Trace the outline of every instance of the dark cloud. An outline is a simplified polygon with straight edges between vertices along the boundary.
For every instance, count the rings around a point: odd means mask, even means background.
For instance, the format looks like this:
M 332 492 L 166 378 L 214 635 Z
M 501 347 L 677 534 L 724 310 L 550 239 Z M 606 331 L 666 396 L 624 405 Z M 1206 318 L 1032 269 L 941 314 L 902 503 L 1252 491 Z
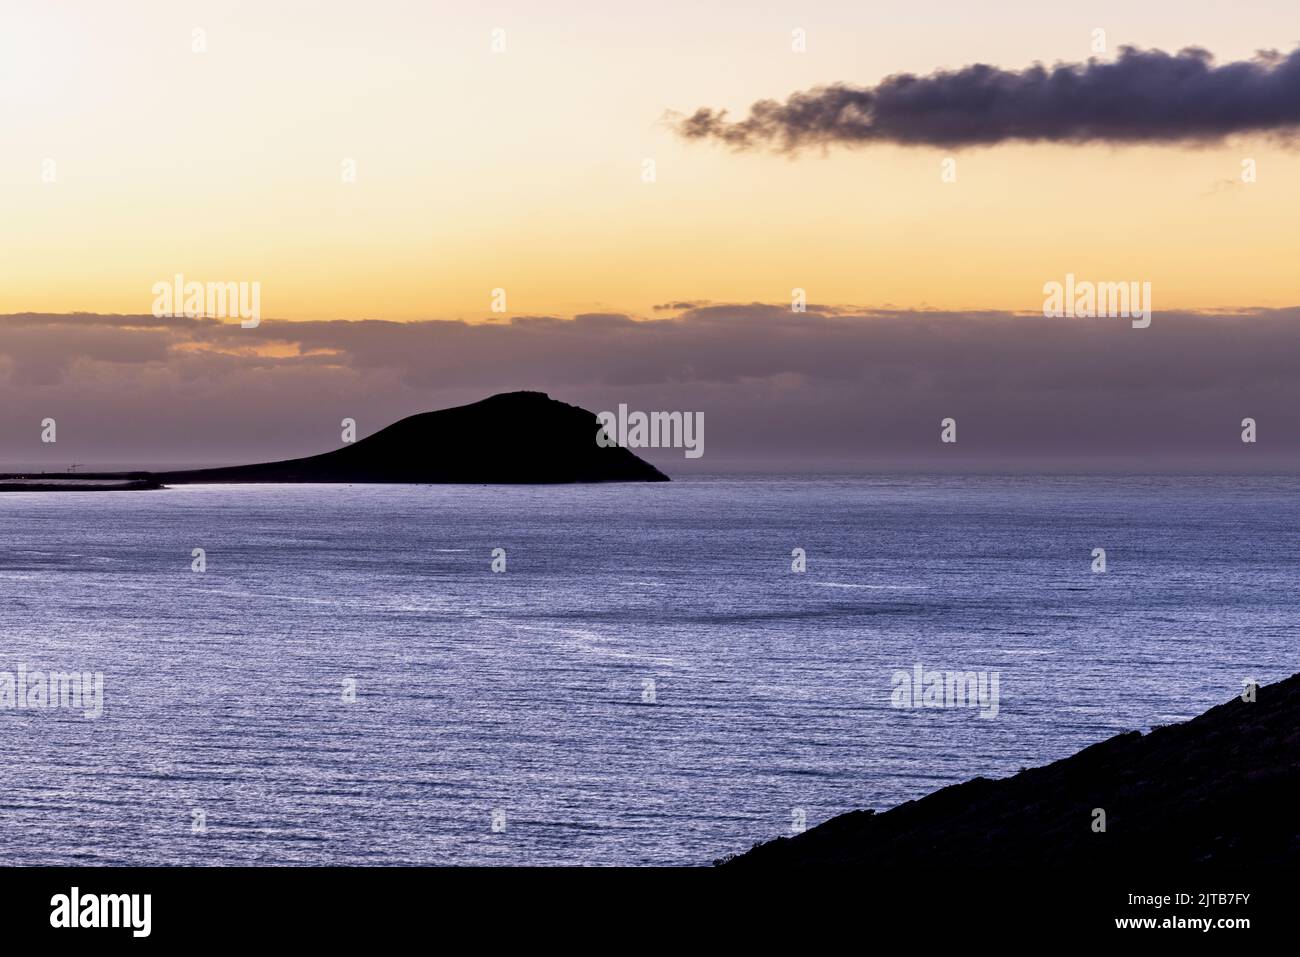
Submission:
M 955 148 L 1017 141 L 1139 143 L 1209 142 L 1237 133 L 1291 133 L 1300 123 L 1300 47 L 1287 56 L 1265 51 L 1252 60 L 1215 65 L 1210 53 L 1193 47 L 1176 54 L 1124 47 L 1116 60 L 1007 70 L 981 64 L 920 76 L 899 73 L 870 88 L 836 84 L 793 94 L 783 103 L 768 99 L 754 103 L 747 118 L 732 122 L 725 111 L 702 108 L 689 117 L 673 116 L 676 131 L 688 139 L 715 139 L 739 149 L 769 147 L 792 151 L 809 146 L 887 143 Z
M 410 413 L 468 402 L 498 391 L 535 388 L 598 412 L 626 401 L 632 409 L 702 411 L 706 414 L 706 454 L 696 462 L 665 451 L 649 456 L 671 473 L 737 467 L 995 470 L 1079 468 L 1294 470 L 1300 460 L 1300 308 L 1218 314 L 1157 312 L 1149 329 L 1135 329 L 1124 319 L 1054 319 L 1010 314 L 821 309 L 795 314 L 786 305 L 710 304 L 667 318 L 638 320 L 615 313 L 575 319 L 535 316 L 478 325 L 456 321 L 264 322 L 256 330 L 218 321 L 116 316 L 0 316 L 0 470 L 81 463 L 218 464 L 309 453 L 338 446 L 340 419 L 354 417 L 363 435 Z M 939 421 L 951 415 L 960 422 L 957 446 L 939 446 Z M 1238 440 L 1242 417 L 1258 419 L 1261 441 L 1252 447 Z M 39 422 L 49 415 L 59 422 L 58 445 L 41 445 Z
M 672 312 L 679 312 L 707 305 L 709 304 L 709 300 L 683 300 L 657 304 L 653 305 L 653 310 L 657 312 L 667 311 Z

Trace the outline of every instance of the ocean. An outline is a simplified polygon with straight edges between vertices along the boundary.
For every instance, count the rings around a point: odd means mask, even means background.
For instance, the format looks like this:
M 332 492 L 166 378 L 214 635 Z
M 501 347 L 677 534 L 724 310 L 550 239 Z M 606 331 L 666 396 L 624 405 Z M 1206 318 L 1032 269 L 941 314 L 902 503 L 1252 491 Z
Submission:
M 855 808 L 883 809 L 975 776 L 998 777 L 1063 757 L 1118 732 L 1184 720 L 1241 693 L 1244 679 L 1267 683 L 1297 671 L 1295 589 L 1300 577 L 1300 479 L 1235 477 L 701 477 L 665 484 L 537 487 L 195 486 L 156 491 L 0 495 L 0 671 L 102 673 L 102 714 L 0 702 L 0 864 L 229 864 L 700 865 Z M 969 707 L 896 707 L 896 675 L 918 669 L 997 675 L 997 714 Z M 806 572 L 792 572 L 793 549 L 805 550 Z M 1096 548 L 1105 549 L 1106 571 L 1094 571 Z

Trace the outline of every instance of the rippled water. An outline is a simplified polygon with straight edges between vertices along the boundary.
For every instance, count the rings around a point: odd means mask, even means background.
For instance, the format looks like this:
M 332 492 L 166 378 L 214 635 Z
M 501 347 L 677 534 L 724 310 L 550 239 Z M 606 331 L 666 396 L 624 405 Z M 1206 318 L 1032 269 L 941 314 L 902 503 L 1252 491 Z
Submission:
M 1185 719 L 1239 692 L 1244 676 L 1270 682 L 1296 670 L 1294 591 L 1300 566 L 1300 483 L 1290 479 L 714 478 L 655 485 L 576 487 L 192 487 L 153 492 L 0 495 L 0 667 L 104 672 L 104 716 L 93 721 L 72 710 L 0 710 L 0 863 L 225 863 L 700 864 L 785 832 L 801 808 L 810 825 L 853 807 L 883 808 L 978 774 L 998 776 L 1066 755 L 1117 731 Z M 987 721 L 969 709 L 904 711 L 890 707 L 892 672 L 928 668 L 1000 672 L 1000 714 Z M 808 550 L 807 573 L 789 571 L 794 546 Z M 1092 574 L 1092 548 L 1107 549 L 1108 573 Z M 507 572 L 491 572 L 491 551 L 507 549 Z M 194 547 L 206 549 L 207 572 L 190 571 Z M 356 680 L 356 702 L 342 700 L 347 678 Z M 206 833 L 193 832 L 194 810 L 206 815 Z

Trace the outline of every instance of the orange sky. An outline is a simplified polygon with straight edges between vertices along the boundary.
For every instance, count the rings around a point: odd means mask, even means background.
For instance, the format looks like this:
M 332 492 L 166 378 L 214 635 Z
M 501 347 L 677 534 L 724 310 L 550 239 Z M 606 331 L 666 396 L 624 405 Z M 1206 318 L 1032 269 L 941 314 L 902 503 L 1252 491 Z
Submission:
M 1051 11 L 1023 2 L 988 10 L 959 2 L 747 4 L 660 3 L 617 10 L 592 2 L 548 3 L 545 15 L 525 5 L 393 2 L 300 4 L 143 2 L 123 6 L 10 0 L 0 14 L 0 108 L 7 129 L 0 159 L 0 312 L 149 312 L 152 284 L 182 272 L 188 279 L 261 282 L 263 315 L 284 318 L 488 318 L 492 289 L 505 288 L 510 314 L 568 314 L 598 310 L 650 315 L 656 303 L 679 299 L 784 302 L 800 286 L 814 303 L 1038 311 L 1044 282 L 1065 276 L 1151 281 L 1156 309 L 1291 305 L 1297 301 L 1295 223 L 1300 220 L 1300 155 L 1273 142 L 1247 139 L 1209 148 L 1010 146 L 957 152 L 884 146 L 790 159 L 678 141 L 660 120 L 665 109 L 732 108 L 832 80 L 869 84 L 896 70 L 924 72 L 980 61 L 1018 68 L 1037 60 L 1085 60 L 1094 27 L 1105 28 L 1111 53 L 1123 42 L 1172 50 L 1195 42 L 1228 60 L 1300 38 L 1300 14 L 1275 3 L 1091 3 L 1084 12 Z M 794 27 L 808 30 L 808 53 L 789 51 Z M 941 181 L 940 162 L 955 155 L 957 182 Z M 1241 162 L 1257 163 L 1258 181 L 1241 183 Z M 492 29 L 505 29 L 506 52 L 492 53 Z M 356 160 L 357 182 L 342 182 L 345 159 Z M 206 53 L 192 52 L 194 29 L 205 30 Z M 642 181 L 643 160 L 655 160 L 656 182 Z M 55 182 L 41 180 L 51 158 Z

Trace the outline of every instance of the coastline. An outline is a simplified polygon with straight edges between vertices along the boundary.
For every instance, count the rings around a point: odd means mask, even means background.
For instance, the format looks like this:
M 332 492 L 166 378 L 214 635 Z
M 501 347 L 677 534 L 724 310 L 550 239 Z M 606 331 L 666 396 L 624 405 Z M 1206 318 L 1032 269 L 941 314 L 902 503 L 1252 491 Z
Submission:
M 0 492 L 89 492 L 163 490 L 167 487 L 152 476 L 115 480 L 107 478 L 101 481 L 91 479 L 62 479 L 42 475 L 38 477 L 22 476 L 0 476 Z

